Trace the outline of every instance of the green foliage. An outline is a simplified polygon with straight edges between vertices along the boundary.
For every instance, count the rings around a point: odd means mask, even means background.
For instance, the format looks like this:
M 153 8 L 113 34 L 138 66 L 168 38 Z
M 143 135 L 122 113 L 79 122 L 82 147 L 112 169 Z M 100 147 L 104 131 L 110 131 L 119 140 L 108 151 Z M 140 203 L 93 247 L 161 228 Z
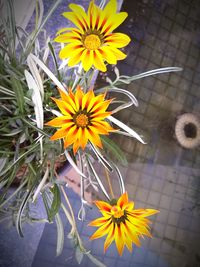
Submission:
M 107 150 L 111 153 L 112 157 L 113 157 L 121 163 L 122 165 L 127 166 L 128 163 L 125 155 L 118 145 L 111 139 L 105 136 L 103 136 L 101 137 L 103 144 Z
M 43 192 L 42 195 L 46 210 L 47 214 L 47 215 L 49 222 L 52 222 L 55 216 L 58 212 L 60 208 L 61 202 L 60 190 L 56 184 L 54 184 L 53 188 L 50 189 L 51 192 L 53 196 L 52 202 L 48 192 L 46 191 Z

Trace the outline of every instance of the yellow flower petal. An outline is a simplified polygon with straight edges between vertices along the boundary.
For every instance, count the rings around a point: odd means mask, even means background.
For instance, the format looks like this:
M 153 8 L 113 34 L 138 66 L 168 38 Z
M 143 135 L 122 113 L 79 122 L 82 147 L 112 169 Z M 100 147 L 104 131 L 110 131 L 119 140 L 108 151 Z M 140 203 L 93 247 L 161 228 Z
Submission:
M 68 66 L 70 66 L 70 67 L 75 65 L 79 63 L 81 59 L 81 56 L 84 50 L 84 48 L 80 48 L 76 50 L 75 50 L 70 57 L 69 61 L 68 62 Z
M 138 246 L 141 246 L 141 244 L 138 237 L 137 233 L 134 228 L 132 224 L 127 220 L 126 221 L 124 225 L 126 229 L 127 233 L 127 235 L 131 238 L 132 242 Z
M 89 223 L 88 226 L 94 226 L 98 227 L 104 224 L 109 220 L 104 217 L 100 217 L 102 218 L 99 218 Z
M 115 224 L 112 223 L 110 227 L 109 232 L 104 243 L 104 254 L 108 248 L 113 241 L 115 237 Z
M 112 32 L 114 30 L 121 24 L 122 24 L 125 19 L 127 18 L 128 14 L 125 12 L 121 12 L 117 14 L 114 14 L 110 17 L 109 18 L 103 27 L 101 31 L 101 34 L 105 34 L 105 36 Z
M 60 125 L 62 125 L 67 124 L 72 121 L 72 119 L 71 115 L 66 115 L 68 116 L 61 116 L 53 119 L 45 124 L 46 125 L 56 127 L 60 127 Z
M 110 212 L 112 207 L 109 203 L 102 201 L 96 201 L 94 202 L 97 207 L 101 210 L 108 212 Z
M 130 40 L 129 36 L 125 34 L 119 33 L 113 33 L 109 35 L 105 38 L 105 43 L 114 47 L 119 48 L 123 47 L 129 44 Z
M 66 148 L 73 144 L 73 150 L 75 154 L 79 148 L 85 149 L 86 146 L 89 141 L 93 143 L 96 147 L 102 148 L 101 140 L 99 134 L 110 134 L 108 133 L 115 130 L 106 122 L 105 123 L 104 119 L 111 114 L 105 111 L 108 107 L 111 100 L 104 100 L 105 94 L 95 96 L 93 91 L 91 90 L 85 94 L 80 86 L 78 85 L 74 94 L 70 87 L 68 93 L 66 93 L 58 89 L 60 93 L 61 99 L 52 98 L 56 103 L 63 115 L 50 121 L 46 125 L 60 128 L 51 138 L 51 140 L 64 139 L 64 148 Z M 90 109 L 94 109 L 91 113 Z
M 112 52 L 113 52 L 117 59 L 118 60 L 122 60 L 126 58 L 126 54 L 125 54 L 118 49 L 112 46 L 109 47 Z
M 75 14 L 77 13 L 71 12 L 64 12 L 62 15 L 66 18 L 73 22 L 74 26 L 75 24 L 81 32 L 82 33 L 84 33 L 85 30 L 87 30 L 87 26 L 85 25 L 84 21 L 80 21 L 82 20 Z
M 52 97 L 52 100 L 54 100 L 59 108 L 60 110 L 64 115 L 75 114 L 74 106 L 75 105 L 71 106 L 65 101 L 60 100 Z
M 99 238 L 107 234 L 110 230 L 110 229 L 112 226 L 111 220 L 109 220 L 97 230 L 95 232 L 90 238 L 91 240 Z
M 73 42 L 73 44 L 80 45 L 82 45 L 82 41 L 81 41 L 80 37 L 78 37 L 74 35 L 71 32 L 69 33 L 62 34 L 58 36 L 54 39 L 55 42 L 64 43 L 68 43 Z
M 98 122 L 93 121 L 91 126 L 90 127 L 91 130 L 95 132 L 95 131 L 100 134 L 108 135 L 109 133 L 107 129 Z
M 117 63 L 117 59 L 115 55 L 112 51 L 109 46 L 101 46 L 103 47 L 99 48 L 99 52 L 101 53 L 103 59 L 109 63 L 110 64 L 115 64 Z
M 132 252 L 132 242 L 131 237 L 130 239 L 125 226 L 124 223 L 121 223 L 120 225 L 122 233 L 122 237 L 124 241 L 125 244 L 130 252 Z
M 94 54 L 93 50 L 88 50 L 86 48 L 82 54 L 81 59 L 83 66 L 84 70 L 87 71 L 92 67 L 94 59 Z
M 91 130 L 89 125 L 88 130 L 88 138 L 92 143 L 100 148 L 103 148 L 101 141 L 101 140 L 98 134 L 92 131 L 92 128 Z
M 107 69 L 103 61 L 103 57 L 102 56 L 98 50 L 95 50 L 94 53 L 94 60 L 93 65 L 94 63 L 95 68 L 103 72 L 105 72 Z
M 125 245 L 131 253 L 132 251 L 132 243 L 140 247 L 140 242 L 139 237 L 144 237 L 144 235 L 151 237 L 149 230 L 149 225 L 150 221 L 143 217 L 146 210 L 149 215 L 155 211 L 150 209 L 144 209 L 134 210 L 134 203 L 129 201 L 127 191 L 116 201 L 118 202 L 111 202 L 117 204 L 113 204 L 113 206 L 106 202 L 102 201 L 95 201 L 95 203 L 99 209 L 103 216 L 95 220 L 89 224 L 90 226 L 101 227 L 93 234 L 92 239 L 101 237 L 107 234 L 107 236 L 104 245 L 104 253 L 114 240 L 115 240 L 116 245 L 119 255 L 122 255 L 124 247 Z
M 93 90 L 88 91 L 83 97 L 82 102 L 82 110 L 87 109 L 88 111 L 88 106 L 91 101 L 93 100 L 94 96 Z
M 115 227 L 115 234 L 114 232 L 115 237 L 115 241 L 118 252 L 120 256 L 122 255 L 124 247 L 124 241 L 123 239 L 120 225 L 116 224 Z
M 54 135 L 50 137 L 51 140 L 55 140 L 60 139 L 66 136 L 70 128 L 74 127 L 73 125 L 74 123 L 72 122 L 70 123 L 64 128 L 57 130 Z
M 76 56 L 77 52 L 75 51 L 79 50 L 77 51 L 83 50 L 83 47 L 82 46 L 75 43 L 76 44 L 72 43 L 69 43 L 71 44 L 67 44 L 65 47 L 60 50 L 59 55 L 60 58 L 63 59 L 71 57 L 74 53 L 74 51 Z
M 122 196 L 118 199 L 117 204 L 117 206 L 121 207 L 120 208 L 124 207 L 122 206 L 128 203 L 128 195 L 126 191 L 125 193 L 121 195 Z
M 69 43 L 65 47 L 61 49 L 59 55 L 61 59 L 69 58 L 69 62 L 68 65 L 73 67 L 81 61 L 84 70 L 87 71 L 93 66 L 97 69 L 104 72 L 106 71 L 106 66 L 104 60 L 110 64 L 116 64 L 118 60 L 124 59 L 127 56 L 115 48 L 125 47 L 130 41 L 130 39 L 127 35 L 118 33 L 112 33 L 114 29 L 118 27 L 123 22 L 127 16 L 126 12 L 117 13 L 117 0 L 110 0 L 102 10 L 91 0 L 87 13 L 85 12 L 84 8 L 79 5 L 71 4 L 69 6 L 72 12 L 64 12 L 62 16 L 72 21 L 77 28 L 65 28 L 58 31 L 58 35 L 55 39 L 56 42 Z M 83 50 L 76 53 L 73 52 L 82 48 Z
M 79 19 L 82 23 L 83 24 L 85 29 L 88 29 L 89 27 L 89 22 L 88 17 L 83 7 L 79 5 L 74 4 L 70 4 L 69 7 L 76 15 L 77 13 L 77 15 Z

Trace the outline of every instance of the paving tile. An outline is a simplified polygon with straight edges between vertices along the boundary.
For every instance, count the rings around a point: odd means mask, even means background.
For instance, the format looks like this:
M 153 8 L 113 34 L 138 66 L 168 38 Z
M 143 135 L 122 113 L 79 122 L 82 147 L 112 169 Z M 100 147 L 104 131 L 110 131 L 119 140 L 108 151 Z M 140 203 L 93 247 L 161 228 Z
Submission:
M 137 191 L 136 196 L 136 200 L 142 201 L 145 202 L 147 201 L 148 194 L 148 190 L 144 189 L 141 188 L 141 189 Z
M 165 209 L 161 209 L 163 210 L 160 210 L 160 212 L 156 219 L 157 222 L 165 223 L 166 222 L 168 217 L 169 211 Z
M 162 253 L 169 254 L 170 254 L 173 248 L 171 244 L 172 243 L 166 242 L 168 241 L 163 241 L 161 245 L 161 249 Z
M 135 250 L 132 257 L 134 262 L 138 263 L 142 263 L 144 264 L 147 253 L 147 251 L 143 248 L 141 249 L 135 249 Z
M 155 207 L 157 207 L 161 197 L 161 194 L 157 192 L 150 192 L 148 197 L 148 201 L 149 205 L 151 205 Z
M 152 227 L 152 232 L 153 238 L 163 238 L 164 236 L 165 230 L 165 226 L 166 228 L 165 224 L 159 222 L 155 222 Z M 158 215 L 159 217 L 159 214 Z
M 161 26 L 170 32 L 171 27 L 172 27 L 173 22 L 174 21 L 166 17 L 162 17 Z
M 177 229 L 178 228 L 173 226 L 167 225 L 165 229 L 165 238 L 172 240 L 175 240 Z
M 170 199 L 172 198 L 166 195 L 162 195 L 160 200 L 159 204 L 161 208 L 170 209 L 172 199 Z
M 169 196 L 170 196 L 175 192 L 175 188 L 173 184 L 168 182 L 165 182 L 163 189 L 163 193 Z
M 178 226 L 179 218 L 180 217 L 179 213 L 171 211 L 169 213 L 168 219 L 168 223 L 169 225 Z
M 157 266 L 158 258 L 159 260 L 159 255 L 158 255 L 155 253 L 149 251 L 148 253 L 147 251 L 146 264 L 149 266 L 153 266 L 153 267 Z
M 183 230 L 178 228 L 177 230 L 176 237 L 176 241 L 183 242 L 185 242 L 187 239 L 187 231 Z
M 164 181 L 158 178 L 159 179 L 155 178 L 154 179 L 152 185 L 152 190 L 160 192 L 162 192 L 164 184 Z
M 183 206 L 183 201 L 177 198 L 173 198 L 172 200 L 171 209 L 172 211 L 179 212 L 182 210 Z

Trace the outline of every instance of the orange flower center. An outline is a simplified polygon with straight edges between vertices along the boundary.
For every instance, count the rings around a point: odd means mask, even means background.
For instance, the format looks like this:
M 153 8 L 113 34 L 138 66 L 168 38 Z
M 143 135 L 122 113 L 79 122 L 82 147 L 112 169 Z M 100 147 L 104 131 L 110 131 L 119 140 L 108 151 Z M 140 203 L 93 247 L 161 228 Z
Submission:
M 88 117 L 86 114 L 81 113 L 77 115 L 75 119 L 75 122 L 78 127 L 82 127 L 83 128 L 87 126 L 89 122 Z
M 98 35 L 94 34 L 90 34 L 86 36 L 84 40 L 84 44 L 87 49 L 91 50 L 95 50 L 99 48 L 101 44 L 101 41 Z
M 118 218 L 116 219 L 123 217 L 124 216 L 124 212 L 125 211 L 121 210 L 121 208 L 117 206 L 113 206 L 111 209 L 111 212 L 114 218 Z

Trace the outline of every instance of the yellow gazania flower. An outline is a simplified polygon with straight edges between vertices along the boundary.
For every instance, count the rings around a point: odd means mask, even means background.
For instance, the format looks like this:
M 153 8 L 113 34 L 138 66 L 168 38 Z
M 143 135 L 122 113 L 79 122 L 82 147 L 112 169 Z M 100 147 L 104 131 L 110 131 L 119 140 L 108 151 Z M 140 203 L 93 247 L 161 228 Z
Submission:
M 104 61 L 106 61 L 110 64 L 116 64 L 117 60 L 122 60 L 127 56 L 117 48 L 125 47 L 130 42 L 130 38 L 126 34 L 118 33 L 112 33 L 125 19 L 127 16 L 126 12 L 117 13 L 117 0 L 110 0 L 103 10 L 94 4 L 94 1 L 91 1 L 87 13 L 85 11 L 83 7 L 75 4 L 70 4 L 69 7 L 73 12 L 64 12 L 62 16 L 72 21 L 77 28 L 64 28 L 57 32 L 58 35 L 55 39 L 56 42 L 65 43 L 69 43 L 60 51 L 59 55 L 61 59 L 69 58 L 68 66 L 73 66 L 77 64 L 81 61 L 85 71 L 88 71 L 94 64 L 94 67 L 104 72 L 106 71 L 106 67 Z
M 60 90 L 61 99 L 52 98 L 56 103 L 60 110 L 63 115 L 59 117 L 55 118 L 47 123 L 45 124 L 54 127 L 60 127 L 53 136 L 51 136 L 50 140 L 64 139 L 64 148 L 66 148 L 73 144 L 73 150 L 75 155 L 79 147 L 85 148 L 89 140 L 95 145 L 102 148 L 102 144 L 99 135 L 101 134 L 106 135 L 115 130 L 104 119 L 112 113 L 107 111 L 106 111 L 109 105 L 112 100 L 105 100 L 105 94 L 101 94 L 95 97 L 93 90 L 89 90 L 85 95 L 79 85 L 74 94 L 70 89 L 68 94 L 67 94 Z
M 127 193 L 123 193 L 119 199 L 111 204 L 103 201 L 95 201 L 96 206 L 98 207 L 103 216 L 91 222 L 89 225 L 90 226 L 100 227 L 91 237 L 90 239 L 96 239 L 101 237 L 107 235 L 104 245 L 104 253 L 115 239 L 116 246 L 119 254 L 122 255 L 125 244 L 131 253 L 132 251 L 132 243 L 137 244 L 135 245 L 140 246 L 139 236 L 145 236 L 151 237 L 148 224 L 151 222 L 145 217 L 155 214 L 159 212 L 158 210 L 150 209 L 134 209 L 134 202 L 129 202 Z

